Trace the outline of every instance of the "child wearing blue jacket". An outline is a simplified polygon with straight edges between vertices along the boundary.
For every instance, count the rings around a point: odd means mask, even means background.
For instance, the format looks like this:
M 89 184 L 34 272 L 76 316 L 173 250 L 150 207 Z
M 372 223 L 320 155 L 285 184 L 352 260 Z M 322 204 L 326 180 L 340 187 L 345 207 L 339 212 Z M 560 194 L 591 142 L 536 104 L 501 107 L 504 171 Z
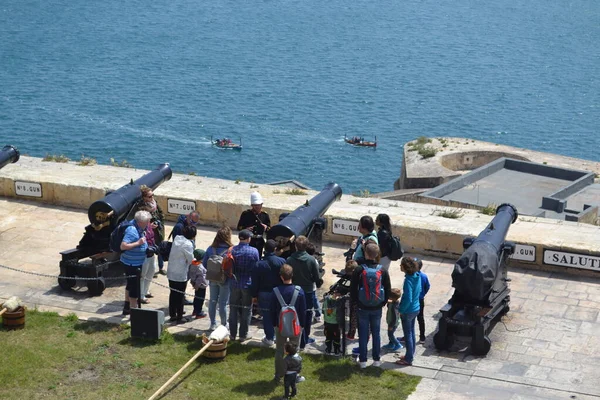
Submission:
M 412 257 L 404 257 L 401 261 L 401 270 L 405 273 L 405 277 L 403 287 L 403 291 L 399 307 L 399 311 L 401 315 L 401 321 L 405 339 L 406 354 L 399 360 L 395 364 L 406 366 L 410 366 L 413 362 L 416 343 L 415 338 L 415 322 L 420 310 L 420 297 L 422 289 L 421 281 L 421 277 L 418 272 L 419 270 L 418 262 Z

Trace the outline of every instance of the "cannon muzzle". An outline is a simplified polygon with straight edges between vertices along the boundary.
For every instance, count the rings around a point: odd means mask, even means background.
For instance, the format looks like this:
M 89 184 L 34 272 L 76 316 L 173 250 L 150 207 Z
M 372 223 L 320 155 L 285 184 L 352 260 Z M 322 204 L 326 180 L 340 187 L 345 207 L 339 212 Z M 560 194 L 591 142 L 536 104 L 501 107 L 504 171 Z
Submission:
M 453 286 L 456 290 L 455 295 L 459 296 L 464 300 L 475 302 L 488 302 L 496 294 L 500 293 L 507 287 L 506 280 L 506 258 L 514 253 L 515 244 L 505 241 L 510 225 L 517 220 L 518 213 L 515 207 L 509 204 L 501 204 L 496 211 L 496 215 L 487 227 L 474 239 L 468 238 L 463 241 L 465 251 L 455 264 L 452 276 Z
M 0 169 L 10 163 L 16 163 L 20 157 L 20 153 L 16 147 L 9 145 L 5 145 L 0 152 Z
M 88 210 L 88 217 L 92 226 L 96 230 L 100 230 L 107 226 L 115 226 L 121 218 L 125 217 L 129 211 L 141 197 L 140 186 L 145 185 L 154 190 L 164 182 L 170 180 L 172 175 L 172 171 L 168 163 L 160 165 L 154 170 L 122 187 L 108 194 L 103 198 L 93 203 Z
M 332 182 L 326 185 L 321 192 L 291 213 L 286 216 L 276 225 L 272 227 L 267 234 L 268 239 L 274 239 L 278 237 L 290 238 L 294 236 L 306 235 L 307 236 L 314 222 L 326 212 L 333 202 L 341 198 L 342 190 L 338 184 Z

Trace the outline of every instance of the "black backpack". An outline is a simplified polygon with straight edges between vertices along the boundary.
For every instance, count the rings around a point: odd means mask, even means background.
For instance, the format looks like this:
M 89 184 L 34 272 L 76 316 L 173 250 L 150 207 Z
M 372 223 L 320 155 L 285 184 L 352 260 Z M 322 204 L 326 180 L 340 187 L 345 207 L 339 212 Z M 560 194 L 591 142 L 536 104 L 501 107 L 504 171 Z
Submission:
M 129 227 L 134 225 L 134 220 L 125 220 L 120 223 L 111 233 L 109 243 L 109 247 L 110 251 L 120 253 L 121 251 L 120 245 L 123 241 L 126 229 Z
M 159 253 L 164 261 L 168 261 L 169 260 L 169 256 L 171 251 L 173 242 L 171 242 L 166 240 L 161 242 L 158 246 Z
M 388 244 L 389 248 L 389 251 L 388 258 L 393 261 L 396 261 L 402 258 L 403 254 L 404 254 L 402 248 L 399 238 L 396 236 L 389 235 L 389 240 Z

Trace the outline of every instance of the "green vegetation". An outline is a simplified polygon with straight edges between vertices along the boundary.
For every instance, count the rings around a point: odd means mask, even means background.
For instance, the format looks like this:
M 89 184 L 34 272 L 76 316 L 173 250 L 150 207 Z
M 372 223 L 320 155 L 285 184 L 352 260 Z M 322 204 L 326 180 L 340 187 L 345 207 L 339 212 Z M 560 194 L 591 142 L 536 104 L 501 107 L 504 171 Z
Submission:
M 115 167 L 132 168 L 133 168 L 133 165 L 128 162 L 128 161 L 124 159 L 120 162 L 113 158 L 110 158 L 110 165 Z
M 304 195 L 308 194 L 304 190 L 296 188 L 290 188 L 285 190 L 285 194 L 290 195 Z
M 417 151 L 422 158 L 425 159 L 430 158 L 436 155 L 437 151 L 436 149 L 430 146 L 427 146 L 427 144 L 431 143 L 431 139 L 423 136 L 422 136 L 413 141 L 408 144 L 409 151 Z M 443 144 L 446 144 L 445 139 L 439 141 L 445 140 Z
M 257 188 L 260 186 L 253 184 L 251 184 L 250 187 L 252 189 Z
M 83 154 L 80 159 L 77 163 L 77 165 L 82 166 L 92 166 L 97 164 L 97 160 L 95 158 L 89 157 L 85 157 Z
M 274 194 L 279 194 L 282 192 L 278 189 L 276 189 L 271 192 Z
M 70 160 L 67 156 L 60 154 L 62 155 L 56 155 L 46 154 L 42 160 L 43 161 L 49 162 L 66 163 L 70 161 Z
M 4 400 L 17 400 L 38 398 L 91 400 L 96 399 L 147 399 L 202 347 L 202 343 L 193 336 L 172 335 L 166 332 L 159 342 L 131 339 L 127 325 L 115 325 L 102 322 L 80 321 L 73 317 L 61 318 L 57 314 L 29 311 L 25 329 L 18 331 L 0 330 L 0 342 L 4 344 L 2 354 L 4 367 L 0 369 L 0 397 Z M 274 350 L 269 348 L 245 346 L 235 342 L 229 347 L 227 357 L 221 361 L 211 361 L 201 358 L 185 370 L 166 391 L 162 398 L 175 399 L 279 399 L 283 394 L 283 385 L 276 386 L 272 381 Z M 302 354 L 304 382 L 298 385 L 298 399 L 361 399 L 365 398 L 390 399 L 406 399 L 421 379 L 393 371 L 370 367 L 362 371 L 348 359 L 343 360 L 319 355 Z
M 241 182 L 241 178 L 237 178 L 234 183 L 239 185 Z
M 493 216 L 497 214 L 496 213 L 497 205 L 492 203 L 491 203 L 487 205 L 487 206 L 480 210 L 480 213 L 485 215 L 489 215 Z
M 360 204 L 360 200 L 356 199 L 354 199 L 350 201 L 350 204 Z
M 356 192 L 352 193 L 353 196 L 363 198 L 367 198 L 371 197 L 371 193 L 369 189 L 363 189 Z
M 445 218 L 453 219 L 457 219 L 461 218 L 464 214 L 464 212 L 460 209 L 445 209 L 443 210 L 437 210 L 435 211 L 435 215 Z

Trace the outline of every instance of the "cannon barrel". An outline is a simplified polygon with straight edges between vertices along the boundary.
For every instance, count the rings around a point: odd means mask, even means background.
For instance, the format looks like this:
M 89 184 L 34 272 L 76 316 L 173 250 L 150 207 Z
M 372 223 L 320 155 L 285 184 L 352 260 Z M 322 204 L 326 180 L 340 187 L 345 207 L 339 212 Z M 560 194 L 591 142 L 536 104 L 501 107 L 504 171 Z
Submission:
M 16 163 L 20 157 L 20 153 L 16 147 L 9 145 L 5 145 L 0 152 L 0 169 L 10 163 Z
M 314 221 L 323 215 L 333 203 L 341 197 L 342 193 L 342 189 L 338 184 L 331 182 L 324 187 L 321 192 L 281 220 L 278 224 L 272 227 L 267 233 L 268 239 L 274 239 L 278 237 L 284 237 L 289 238 L 293 236 L 307 235 Z
M 515 244 L 505 241 L 510 225 L 516 221 L 518 213 L 515 207 L 509 204 L 501 204 L 496 211 L 496 215 L 490 223 L 475 239 L 469 238 L 464 240 L 463 245 L 466 250 L 455 264 L 452 274 L 453 287 L 456 289 L 455 296 L 459 296 L 462 300 L 477 303 L 493 301 L 493 296 L 503 292 L 506 287 L 506 258 L 514 252 Z
M 128 213 L 131 208 L 141 197 L 140 186 L 145 185 L 154 190 L 164 182 L 170 180 L 172 175 L 172 171 L 168 163 L 165 163 L 160 165 L 154 170 L 144 175 L 138 179 L 108 194 L 103 198 L 93 203 L 88 210 L 88 217 L 94 229 L 99 230 L 109 225 L 116 225 L 117 222 Z

